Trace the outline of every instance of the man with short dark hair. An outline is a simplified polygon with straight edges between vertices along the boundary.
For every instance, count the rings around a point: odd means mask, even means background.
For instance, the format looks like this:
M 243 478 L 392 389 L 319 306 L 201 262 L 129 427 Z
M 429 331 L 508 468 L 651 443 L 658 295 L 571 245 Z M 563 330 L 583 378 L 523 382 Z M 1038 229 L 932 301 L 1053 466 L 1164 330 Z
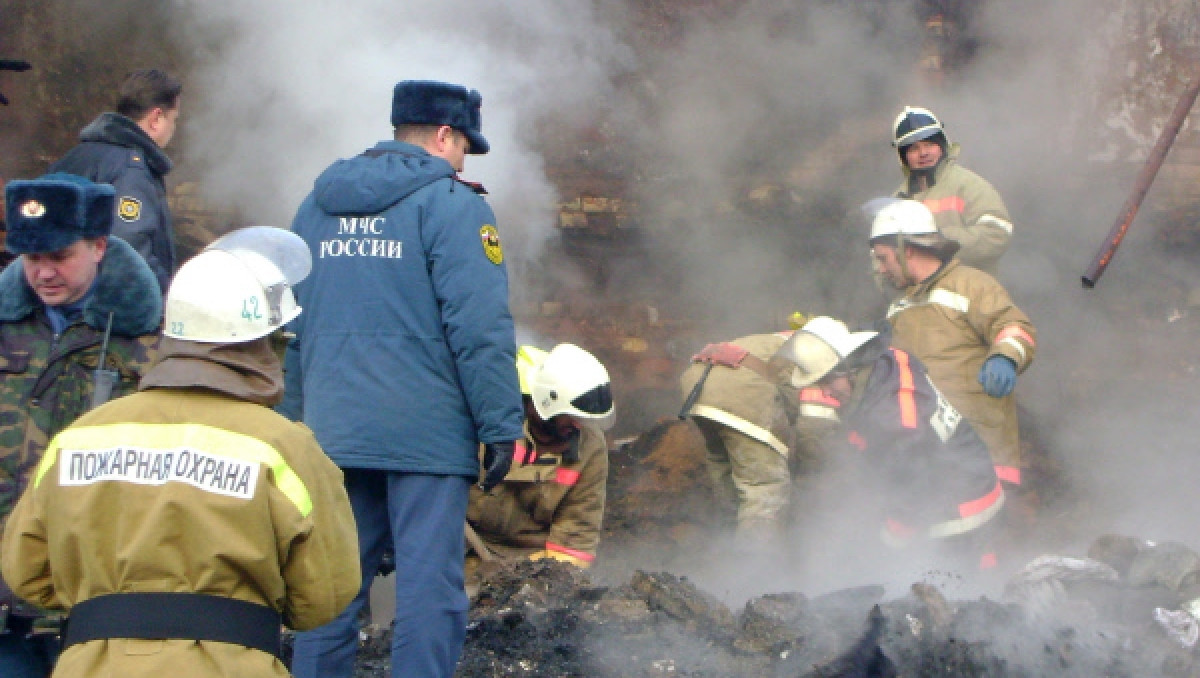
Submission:
M 111 186 L 93 183 L 78 176 L 58 174 L 29 181 L 9 181 L 6 187 L 7 249 L 20 256 L 0 273 L 0 529 L 4 526 L 21 492 L 30 482 L 49 440 L 93 405 L 133 391 L 155 355 L 162 308 L 161 292 L 148 265 L 123 240 L 108 237 L 112 224 L 114 193 Z M 52 633 L 39 633 L 43 611 L 16 600 L 0 578 L 0 674 L 6 678 L 48 675 L 58 644 Z
M 995 276 L 1000 258 L 1007 250 L 1013 234 L 1013 225 L 1004 202 L 996 189 L 984 178 L 959 164 L 960 145 L 948 142 L 942 122 L 928 109 L 908 106 L 903 109 L 893 124 L 892 142 L 897 151 L 905 179 L 894 196 L 920 201 L 933 213 L 939 232 L 959 245 L 958 257 L 963 263 Z
M 467 600 L 464 590 L 464 529 L 470 486 L 480 474 L 478 444 L 485 444 L 483 487 L 487 491 L 504 479 L 522 431 L 523 412 L 516 368 L 514 324 L 508 306 L 508 282 L 495 215 L 474 186 L 457 178 L 466 154 L 485 154 L 490 148 L 480 129 L 481 94 L 458 85 L 428 81 L 403 81 L 394 88 L 391 120 L 396 136 L 355 157 L 335 162 L 321 174 L 293 220 L 293 231 L 306 240 L 313 256 L 313 273 L 295 289 L 305 314 L 290 326 L 296 336 L 287 350 L 285 399 L 279 410 L 308 424 L 329 456 L 342 468 L 358 531 L 363 585 L 356 600 L 334 622 L 296 637 L 292 669 L 299 678 L 350 678 L 358 645 L 357 619 L 386 549 L 395 547 L 396 613 L 392 646 L 392 676 L 451 677 L 467 632 Z
M 65 172 L 87 177 L 93 181 L 113 185 L 117 195 L 113 233 L 132 245 L 151 267 L 164 294 L 176 265 L 174 237 L 164 181 L 173 164 L 163 151 L 174 136 L 179 115 L 182 86 L 179 80 L 161 70 L 143 69 L 131 73 L 120 86 L 115 112 L 104 112 L 81 131 L 79 144 L 51 167 L 51 172 Z

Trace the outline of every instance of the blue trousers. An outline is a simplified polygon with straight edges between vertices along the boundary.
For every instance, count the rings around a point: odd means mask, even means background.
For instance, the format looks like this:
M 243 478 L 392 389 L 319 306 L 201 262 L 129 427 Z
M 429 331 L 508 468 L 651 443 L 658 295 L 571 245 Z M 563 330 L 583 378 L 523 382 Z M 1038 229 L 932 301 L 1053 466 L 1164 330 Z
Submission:
M 291 670 L 296 678 L 352 678 L 358 643 L 358 620 L 385 550 L 391 545 L 395 552 L 396 613 L 391 650 L 391 677 L 396 678 L 451 678 L 462 650 L 466 629 L 468 602 L 464 589 L 464 524 L 471 480 L 466 477 L 345 469 L 345 484 L 357 524 L 363 585 L 355 599 L 332 623 L 296 635 Z
M 10 629 L 6 632 L 0 633 L 0 678 L 45 678 L 50 675 L 59 651 L 59 641 L 56 637 L 48 635 L 29 636 L 31 624 L 23 619 L 10 619 Z

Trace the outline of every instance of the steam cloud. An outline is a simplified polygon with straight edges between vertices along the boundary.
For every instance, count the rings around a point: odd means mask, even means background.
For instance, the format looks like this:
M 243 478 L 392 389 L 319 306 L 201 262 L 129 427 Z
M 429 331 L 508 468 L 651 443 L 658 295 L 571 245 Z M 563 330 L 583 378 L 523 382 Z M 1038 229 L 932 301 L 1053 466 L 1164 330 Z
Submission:
M 919 76 L 925 2 L 713 2 L 685 12 L 681 30 L 655 45 L 633 44 L 631 27 L 650 12 L 646 3 L 531 0 L 515 3 L 451 0 L 431 6 L 375 0 L 343 3 L 199 0 L 184 3 L 180 32 L 196 57 L 182 132 L 209 192 L 265 222 L 285 225 L 316 174 L 334 158 L 350 156 L 387 136 L 391 86 L 399 79 L 441 79 L 481 89 L 491 154 L 468 159 L 465 175 L 487 185 L 509 248 L 527 259 L 537 258 L 553 224 L 556 195 L 535 149 L 542 120 L 583 127 L 603 118 L 643 170 L 635 184 L 640 221 L 656 254 L 654 275 L 626 270 L 598 294 L 632 291 L 695 317 L 699 342 L 779 329 L 770 324 L 797 307 L 867 324 L 882 308 L 869 279 L 864 224 L 853 212 L 863 201 L 892 191 L 901 179 L 887 130 L 904 104 L 928 106 L 944 118 L 951 141 L 962 142 L 962 162 L 994 183 L 1007 201 L 1017 232 L 999 276 L 1040 330 L 1039 357 L 1018 388 L 1042 452 L 1049 451 L 1085 508 L 1045 517 L 1029 548 L 1078 552 L 1096 535 L 1109 529 L 1194 542 L 1193 408 L 1196 401 L 1195 308 L 1187 308 L 1187 295 L 1198 284 L 1195 262 L 1173 259 L 1155 246 L 1147 220 L 1156 191 L 1098 290 L 1083 292 L 1078 278 L 1109 227 L 1180 86 L 1161 69 L 1171 52 L 1153 58 L 1153 18 L 1137 0 L 1019 0 L 958 4 L 975 8 L 962 16 L 971 51 L 940 88 Z M 826 522 L 810 520 L 812 530 L 795 535 L 794 549 L 805 556 L 754 581 L 757 591 L 733 590 L 744 575 L 715 560 L 702 574 L 733 595 L 794 589 L 809 591 L 876 579 L 895 563 L 869 562 L 860 573 L 846 563 L 862 562 Z M 1200 26 L 1195 8 L 1166 0 L 1151 4 L 1170 24 Z M 1197 46 L 1196 32 L 1176 30 L 1174 46 Z M 1130 82 L 1146 82 L 1136 103 L 1126 95 Z
M 194 159 L 208 169 L 204 184 L 210 195 L 243 208 L 262 221 L 286 226 L 318 173 L 336 158 L 352 156 L 391 136 L 390 113 L 392 86 L 404 79 L 444 80 L 481 90 L 483 129 L 493 148 L 490 155 L 469 157 L 464 176 L 485 183 L 510 247 L 520 252 L 522 242 L 539 241 L 550 233 L 556 196 L 529 144 L 541 117 L 557 110 L 579 109 L 609 92 L 608 77 L 632 56 L 596 18 L 590 2 L 576 0 L 497 3 L 450 0 L 435 6 L 377 0 L 349 3 L 208 0 L 185 3 L 187 18 L 179 32 L 195 46 L 198 70 L 189 86 L 187 136 Z

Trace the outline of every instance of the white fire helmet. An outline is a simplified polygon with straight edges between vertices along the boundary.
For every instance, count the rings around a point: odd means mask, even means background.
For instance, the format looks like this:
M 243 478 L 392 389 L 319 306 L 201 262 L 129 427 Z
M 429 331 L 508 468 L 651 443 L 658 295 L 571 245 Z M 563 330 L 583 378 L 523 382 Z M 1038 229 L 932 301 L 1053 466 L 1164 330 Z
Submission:
M 892 129 L 893 133 L 893 146 L 899 149 L 911 145 L 917 141 L 927 139 L 938 134 L 944 134 L 944 127 L 941 121 L 935 116 L 933 112 L 925 108 L 906 106 L 895 119 Z
M 848 357 L 878 334 L 874 331 L 850 332 L 844 323 L 831 317 L 821 316 L 812 319 L 790 337 L 778 350 L 777 355 L 796 365 L 790 381 L 795 388 L 803 388 L 814 384 L 839 365 Z
M 518 370 L 521 371 L 522 390 L 530 395 L 537 413 L 543 420 L 549 420 L 557 415 L 568 414 L 583 424 L 589 424 L 603 430 L 610 429 L 615 419 L 610 378 L 606 369 L 592 354 L 573 344 L 561 343 L 537 360 L 536 349 L 526 354 L 527 363 L 522 369 L 522 356 L 518 353 Z
M 925 205 L 918 201 L 894 198 L 884 198 L 870 201 L 863 208 L 867 213 L 874 212 L 870 236 L 871 241 L 883 236 L 926 236 L 939 233 L 932 213 Z
M 172 280 L 165 304 L 165 336 L 186 341 L 205 343 L 242 343 L 263 337 L 295 318 L 301 311 L 290 288 L 307 276 L 311 269 L 311 253 L 302 238 L 287 230 L 266 226 L 253 226 L 234 231 L 216 240 L 182 265 Z

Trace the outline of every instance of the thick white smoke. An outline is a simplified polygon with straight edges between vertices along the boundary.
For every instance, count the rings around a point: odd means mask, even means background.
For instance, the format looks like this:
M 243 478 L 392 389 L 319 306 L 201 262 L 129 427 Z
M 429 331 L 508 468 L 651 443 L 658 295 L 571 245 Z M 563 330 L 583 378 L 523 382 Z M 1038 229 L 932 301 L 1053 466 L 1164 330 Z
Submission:
M 256 220 L 286 226 L 317 174 L 334 159 L 353 155 L 390 136 L 391 88 L 402 79 L 428 79 L 452 82 L 481 90 L 483 130 L 493 149 L 489 155 L 468 157 L 464 177 L 485 184 L 510 248 L 541 240 L 549 233 L 557 196 L 530 144 L 541 120 L 606 97 L 609 75 L 628 65 L 629 53 L 595 17 L 591 1 L 581 0 L 500 3 L 454 0 L 434 4 L 372 0 L 351 3 L 200 0 L 182 3 L 187 16 L 175 28 L 195 55 L 182 128 L 194 165 L 203 168 L 203 186 L 218 203 L 236 206 Z

